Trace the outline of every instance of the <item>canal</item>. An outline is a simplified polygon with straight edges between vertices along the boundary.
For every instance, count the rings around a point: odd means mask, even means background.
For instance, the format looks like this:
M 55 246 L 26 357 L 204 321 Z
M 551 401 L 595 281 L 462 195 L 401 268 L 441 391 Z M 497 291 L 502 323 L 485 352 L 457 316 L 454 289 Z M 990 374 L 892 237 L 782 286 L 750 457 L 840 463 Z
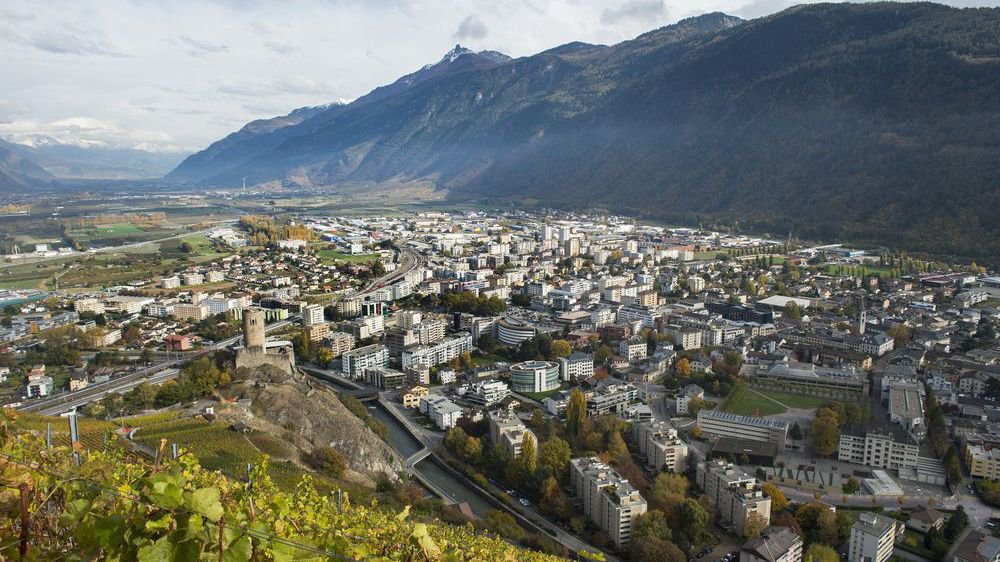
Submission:
M 441 466 L 434 457 L 428 457 L 414 465 L 414 469 L 440 489 L 450 496 L 453 501 L 460 503 L 467 503 L 474 514 L 482 518 L 488 511 L 496 508 L 476 490 Z M 422 446 L 402 424 L 377 401 L 372 400 L 364 402 L 370 414 L 388 427 L 388 442 L 397 453 L 404 459 L 421 450 Z M 329 385 L 338 390 L 346 389 L 332 380 L 326 380 Z

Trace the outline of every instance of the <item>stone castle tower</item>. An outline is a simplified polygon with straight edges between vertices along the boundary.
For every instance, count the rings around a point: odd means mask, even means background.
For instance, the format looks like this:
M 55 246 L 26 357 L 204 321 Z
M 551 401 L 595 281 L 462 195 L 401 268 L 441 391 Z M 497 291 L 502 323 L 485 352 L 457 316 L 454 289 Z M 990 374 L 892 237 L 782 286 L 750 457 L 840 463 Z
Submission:
M 243 311 L 243 326 L 244 348 L 252 352 L 263 353 L 265 348 L 265 314 L 263 310 L 256 308 L 252 308 Z

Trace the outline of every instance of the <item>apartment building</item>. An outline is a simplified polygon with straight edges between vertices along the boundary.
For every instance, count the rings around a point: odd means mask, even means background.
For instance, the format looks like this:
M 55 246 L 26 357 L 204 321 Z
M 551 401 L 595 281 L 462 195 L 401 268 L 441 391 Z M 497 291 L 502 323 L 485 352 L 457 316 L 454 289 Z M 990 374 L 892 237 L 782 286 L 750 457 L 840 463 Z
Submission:
M 697 465 L 696 478 L 697 483 L 715 507 L 718 520 L 723 526 L 731 526 L 738 535 L 744 535 L 745 525 L 753 514 L 762 517 L 765 524 L 770 522 L 771 499 L 763 494 L 756 478 L 735 465 L 718 460 L 701 462 Z
M 439 395 L 431 394 L 420 398 L 419 411 L 429 417 L 440 430 L 448 429 L 454 426 L 463 413 L 462 409 L 447 398 Z
M 778 451 L 784 450 L 790 423 L 784 420 L 744 416 L 725 412 L 702 410 L 698 412 L 697 425 L 705 435 L 716 437 L 727 437 L 740 440 L 775 444 Z
M 306 326 L 310 326 L 326 322 L 325 321 L 324 314 L 324 307 L 319 304 L 309 304 L 301 307 L 302 323 Z
M 635 519 L 647 511 L 647 503 L 630 483 L 613 469 L 595 457 L 571 459 L 571 486 L 576 497 L 582 501 L 583 511 L 612 541 L 618 549 L 626 546 L 631 540 L 632 526 Z
M 966 444 L 965 449 L 965 458 L 967 466 L 969 467 L 971 476 L 978 478 L 987 478 L 993 480 L 1000 479 L 1000 449 L 988 448 L 971 444 Z
M 464 398 L 473 403 L 484 407 L 488 407 L 499 403 L 510 395 L 510 390 L 508 385 L 501 381 L 482 381 L 475 384 L 465 392 Z
M 430 345 L 417 345 L 403 351 L 401 359 L 402 367 L 405 368 L 418 363 L 430 366 L 434 366 L 449 362 L 467 352 L 471 353 L 473 347 L 471 334 L 465 333 L 460 333 Z
M 530 435 L 536 444 L 535 454 L 538 453 L 537 445 L 538 441 L 534 433 L 526 427 L 512 410 L 503 408 L 499 410 L 489 412 L 487 416 L 489 429 L 490 441 L 491 445 L 501 445 L 513 459 L 521 454 L 522 445 L 526 436 Z
M 345 332 L 332 332 L 328 338 L 329 344 L 334 358 L 339 357 L 353 348 L 356 342 L 355 338 L 352 335 Z
M 368 384 L 383 390 L 392 390 L 402 388 L 406 381 L 406 375 L 399 371 L 385 367 L 372 367 L 364 370 L 365 379 Z
M 908 432 L 897 426 L 893 426 L 882 428 L 872 427 L 856 424 L 845 424 L 841 432 L 838 449 L 838 460 L 883 469 L 916 468 L 918 463 L 919 445 Z
M 633 336 L 625 340 L 622 340 L 619 344 L 619 355 L 629 361 L 635 361 L 643 359 L 647 356 L 647 344 L 645 339 L 639 336 Z
M 677 431 L 666 422 L 658 420 L 650 420 L 633 424 L 632 433 L 640 456 L 645 458 L 647 467 L 655 473 L 664 470 L 677 473 L 683 473 L 687 470 L 688 447 L 678 436 Z
M 895 519 L 869 512 L 861 514 L 852 527 L 848 551 L 848 562 L 886 562 L 892 554 L 896 540 L 897 523 Z
M 389 356 L 388 349 L 384 346 L 380 344 L 374 344 L 352 350 L 342 354 L 342 371 L 344 375 L 352 379 L 359 380 L 363 377 L 365 370 L 371 368 L 387 367 L 389 362 Z
M 749 540 L 741 546 L 739 553 L 739 562 L 802 562 L 803 542 L 801 537 L 788 527 L 771 526 L 764 529 L 759 536 Z
M 561 381 L 579 381 L 593 376 L 594 370 L 594 363 L 592 355 L 586 353 L 574 352 L 568 357 L 563 357 L 559 359 L 559 368 Z
M 611 384 L 587 394 L 587 414 L 592 417 L 610 414 L 622 414 L 628 405 L 637 400 L 638 396 L 638 389 L 631 384 Z

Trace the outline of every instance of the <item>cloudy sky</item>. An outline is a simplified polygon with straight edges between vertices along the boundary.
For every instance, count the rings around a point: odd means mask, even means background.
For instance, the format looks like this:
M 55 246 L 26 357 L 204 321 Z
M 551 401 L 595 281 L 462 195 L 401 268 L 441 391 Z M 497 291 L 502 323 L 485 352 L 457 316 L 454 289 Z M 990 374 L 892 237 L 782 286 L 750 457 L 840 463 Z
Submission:
M 100 143 L 165 151 L 193 151 L 203 147 L 254 118 L 274 116 L 302 106 L 354 98 L 437 59 L 457 43 L 476 49 L 495 49 L 513 56 L 525 56 L 572 40 L 611 44 L 692 15 L 718 10 L 751 19 L 800 2 L 781 0 L 444 0 L 84 0 L 40 2 L 5 0 L 0 5 L 0 76 L 0 136 L 20 141 L 31 135 L 47 135 L 65 142 Z M 960 6 L 995 6 L 999 0 L 951 0 L 949 4 Z

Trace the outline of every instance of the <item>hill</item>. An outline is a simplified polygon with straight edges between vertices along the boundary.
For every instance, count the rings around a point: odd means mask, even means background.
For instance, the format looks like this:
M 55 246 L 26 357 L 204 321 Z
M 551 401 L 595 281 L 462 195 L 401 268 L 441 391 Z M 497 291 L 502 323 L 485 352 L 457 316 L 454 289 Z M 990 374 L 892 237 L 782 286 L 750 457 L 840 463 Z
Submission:
M 720 13 L 695 17 L 610 47 L 575 43 L 516 60 L 462 55 L 413 83 L 385 89 L 253 140 L 268 147 L 229 168 L 199 166 L 195 154 L 169 177 L 202 185 L 279 180 L 313 186 L 412 179 L 432 180 L 453 199 L 520 201 L 530 198 L 545 204 L 579 209 L 602 208 L 658 219 L 768 230 L 827 240 L 870 240 L 938 253 L 987 256 L 1000 254 L 1000 185 L 1000 95 L 1000 9 L 957 9 L 928 3 L 810 4 L 747 22 Z
M 307 477 L 291 492 L 280 491 L 271 481 L 266 463 L 257 464 L 247 481 L 238 481 L 201 468 L 193 457 L 186 455 L 174 460 L 149 461 L 112 447 L 107 453 L 98 448 L 77 450 L 79 462 L 74 462 L 74 450 L 66 446 L 46 448 L 42 439 L 12 427 L 10 410 L 0 417 L 0 468 L 6 482 L 23 483 L 23 496 L 16 485 L 0 488 L 0 507 L 14 519 L 22 496 L 31 518 L 31 532 L 26 534 L 27 560 L 86 559 L 133 560 L 190 560 L 205 559 L 244 562 L 251 560 L 517 560 L 547 562 L 560 558 L 518 548 L 488 534 L 475 532 L 471 526 L 452 526 L 437 520 L 414 520 L 407 508 L 396 514 L 373 506 L 356 505 L 345 495 L 319 493 Z M 19 543 L 8 534 L 0 544 L 0 556 L 13 559 Z

